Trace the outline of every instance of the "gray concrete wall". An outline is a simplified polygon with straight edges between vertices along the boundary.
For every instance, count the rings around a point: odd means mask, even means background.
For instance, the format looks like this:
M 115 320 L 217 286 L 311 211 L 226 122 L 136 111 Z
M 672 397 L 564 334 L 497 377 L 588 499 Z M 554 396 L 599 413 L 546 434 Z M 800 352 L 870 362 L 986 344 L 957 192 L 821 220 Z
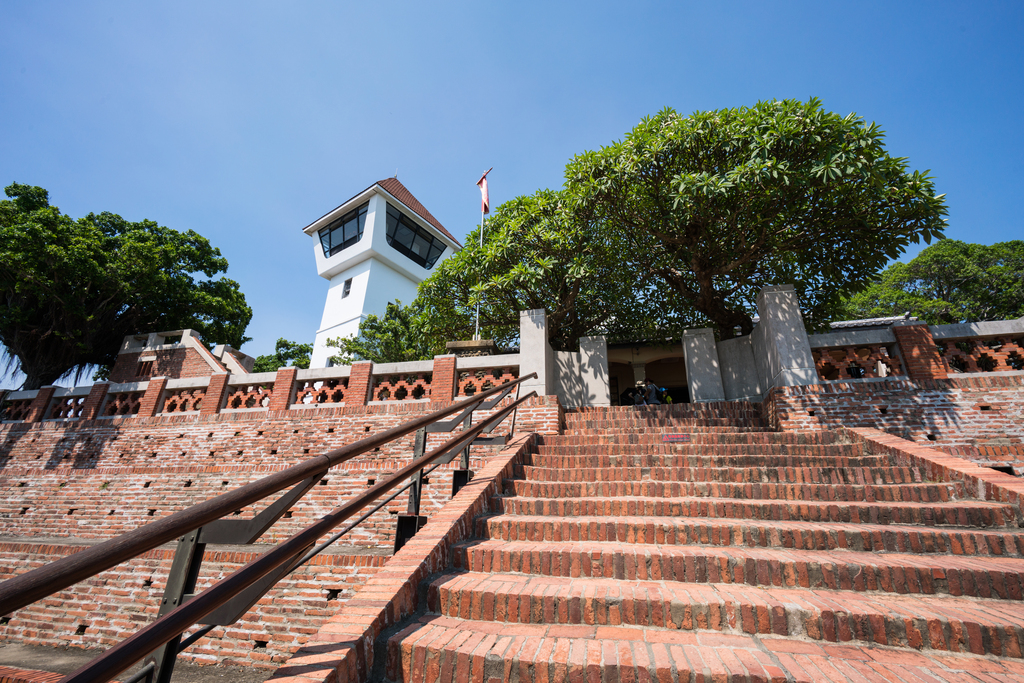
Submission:
M 768 360 L 767 339 L 764 328 L 759 324 L 754 327 L 753 332 L 749 335 L 751 342 L 751 348 L 754 358 L 756 373 L 757 371 L 758 384 L 762 391 L 762 396 L 771 386 L 772 379 L 768 365 Z
M 693 403 L 725 400 L 725 395 L 720 368 L 718 353 L 713 331 L 707 327 L 701 329 L 685 330 L 683 334 L 683 344 L 690 398 Z
M 611 404 L 609 381 L 608 352 L 606 338 L 602 336 L 580 338 L 579 364 L 582 381 L 581 405 L 596 406 L 607 406 Z
M 609 379 L 606 342 L 604 336 L 580 338 L 580 352 L 554 352 L 556 372 L 555 393 L 564 407 L 601 406 L 610 405 Z
M 815 369 L 808 336 L 803 322 L 794 285 L 778 285 L 763 288 L 757 298 L 759 322 L 760 333 L 753 346 L 756 362 L 767 378 L 763 391 L 778 386 L 791 386 L 817 384 L 819 380 Z
M 521 389 L 524 394 L 535 390 L 540 396 L 554 394 L 556 372 L 554 354 L 548 342 L 547 315 L 543 308 L 520 312 L 520 377 L 536 371 L 538 377 L 524 382 Z
M 760 381 L 759 373 L 755 360 L 751 335 L 721 341 L 717 345 L 717 351 L 720 364 L 722 381 L 726 400 L 746 400 L 759 401 L 764 393 Z
M 563 407 L 569 408 L 583 405 L 583 396 L 584 391 L 582 379 L 580 373 L 580 354 L 576 352 L 566 352 L 554 351 L 556 374 L 555 393 Z

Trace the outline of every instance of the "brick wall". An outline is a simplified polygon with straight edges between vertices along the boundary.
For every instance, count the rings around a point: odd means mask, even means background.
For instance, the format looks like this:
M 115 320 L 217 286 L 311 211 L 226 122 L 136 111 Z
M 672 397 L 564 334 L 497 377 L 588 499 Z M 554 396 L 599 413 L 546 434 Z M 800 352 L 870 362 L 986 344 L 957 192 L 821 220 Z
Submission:
M 438 403 L 408 402 L 379 405 L 325 407 L 294 410 L 3 424 L 0 429 L 0 580 L 75 551 L 83 544 L 106 539 L 302 461 L 316 454 L 353 442 L 438 407 Z M 363 583 L 383 560 L 373 554 L 393 546 L 396 514 L 405 512 L 408 497 L 402 495 L 343 538 L 344 553 L 290 579 L 276 599 L 267 597 L 243 623 L 219 630 L 190 650 L 189 658 L 202 662 L 226 661 L 271 666 L 295 650 L 345 600 L 349 587 Z M 158 549 L 15 613 L 0 629 L 0 637 L 35 644 L 95 647 L 110 645 L 115 632 L 122 636 L 152 619 L 173 551 Z M 282 540 L 409 461 L 414 436 L 410 435 L 330 470 L 312 490 L 260 542 Z M 564 416 L 555 397 L 538 397 L 520 408 L 516 430 L 555 432 Z M 421 513 L 430 517 L 450 500 L 452 463 L 433 472 L 425 485 Z M 210 545 L 215 562 L 204 566 L 203 577 L 218 578 L 244 563 L 251 553 L 223 552 Z M 497 448 L 473 447 L 470 466 L 478 472 Z M 339 591 L 337 602 L 329 606 L 323 594 L 332 587 Z M 431 434 L 427 447 L 437 446 L 451 435 Z M 248 518 L 266 506 L 259 504 L 239 511 Z M 509 419 L 496 432 L 508 430 Z
M 919 442 L 925 442 L 951 453 L 969 458 L 980 463 L 1024 468 L 1024 372 L 1006 375 L 960 376 L 931 380 L 891 379 L 776 388 L 771 390 L 761 406 L 770 427 L 786 431 L 835 428 L 840 426 L 873 428 Z
M 160 376 L 171 378 L 179 378 L 202 377 L 211 375 L 215 372 L 197 350 L 189 347 L 173 349 L 124 353 L 119 354 L 115 363 L 111 370 L 110 381 L 116 383 L 143 381 L 151 377 Z M 149 357 L 155 356 L 150 374 L 138 375 L 139 359 L 143 356 Z
M 181 658 L 198 663 L 222 663 L 272 668 L 284 661 L 314 633 L 326 619 L 384 564 L 387 557 L 350 554 L 325 554 L 285 579 L 236 624 L 217 628 L 184 653 Z M 0 639 L 36 645 L 89 648 L 110 647 L 155 619 L 174 550 L 156 549 L 14 613 L 8 622 L 0 625 Z M 79 546 L 48 543 L 0 542 L 0 581 L 77 551 Z M 209 546 L 199 586 L 204 588 L 259 556 L 257 552 L 225 552 Z

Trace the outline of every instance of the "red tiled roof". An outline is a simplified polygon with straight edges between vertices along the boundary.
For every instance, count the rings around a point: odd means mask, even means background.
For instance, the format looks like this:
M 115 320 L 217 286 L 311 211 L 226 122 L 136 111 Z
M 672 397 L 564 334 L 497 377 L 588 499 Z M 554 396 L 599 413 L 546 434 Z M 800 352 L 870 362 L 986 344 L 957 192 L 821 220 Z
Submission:
M 378 185 L 412 210 L 423 219 L 461 247 L 461 245 L 456 238 L 443 227 L 440 223 L 412 194 L 398 179 L 393 177 L 381 180 L 376 183 Z

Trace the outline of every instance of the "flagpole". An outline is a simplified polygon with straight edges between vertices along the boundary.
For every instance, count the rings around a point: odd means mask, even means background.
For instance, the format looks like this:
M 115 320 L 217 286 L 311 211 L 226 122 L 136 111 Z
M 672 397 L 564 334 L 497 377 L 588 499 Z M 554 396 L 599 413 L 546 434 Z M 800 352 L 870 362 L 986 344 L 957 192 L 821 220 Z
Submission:
M 480 340 L 479 326 L 480 304 L 479 297 L 476 306 L 476 318 L 474 340 L 476 341 Z M 481 226 L 479 244 L 482 252 L 485 215 L 483 208 L 481 210 Z M 480 276 L 478 271 L 477 284 L 479 286 Z
M 477 184 L 481 191 L 481 218 L 479 244 L 482 253 L 485 224 L 485 217 L 489 210 L 489 195 L 487 189 L 487 176 L 493 169 L 493 167 L 484 172 Z M 474 341 L 480 341 L 480 299 L 478 295 L 476 307 Z M 478 270 L 477 281 L 477 286 L 479 289 L 480 279 L 480 275 Z

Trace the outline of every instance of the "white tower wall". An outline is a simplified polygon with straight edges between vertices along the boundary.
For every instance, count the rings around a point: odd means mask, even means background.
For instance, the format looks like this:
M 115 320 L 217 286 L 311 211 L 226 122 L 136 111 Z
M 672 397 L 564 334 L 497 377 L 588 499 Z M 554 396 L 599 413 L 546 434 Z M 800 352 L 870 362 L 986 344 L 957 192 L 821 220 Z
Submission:
M 306 232 L 315 239 L 314 250 L 318 273 L 330 282 L 320 327 L 317 332 L 310 364 L 311 368 L 325 367 L 337 350 L 326 346 L 328 339 L 357 335 L 360 323 L 370 314 L 384 315 L 388 303 L 398 299 L 406 306 L 416 298 L 418 284 L 432 273 L 386 243 L 386 210 L 389 202 L 404 215 L 442 241 L 447 246 L 433 267 L 435 267 L 459 248 L 458 243 L 438 231 L 419 215 L 385 192 L 379 185 L 374 185 L 306 228 Z M 318 235 L 318 230 L 368 202 L 363 235 L 355 244 L 330 257 L 325 256 Z M 351 281 L 349 294 L 343 298 L 345 281 Z

